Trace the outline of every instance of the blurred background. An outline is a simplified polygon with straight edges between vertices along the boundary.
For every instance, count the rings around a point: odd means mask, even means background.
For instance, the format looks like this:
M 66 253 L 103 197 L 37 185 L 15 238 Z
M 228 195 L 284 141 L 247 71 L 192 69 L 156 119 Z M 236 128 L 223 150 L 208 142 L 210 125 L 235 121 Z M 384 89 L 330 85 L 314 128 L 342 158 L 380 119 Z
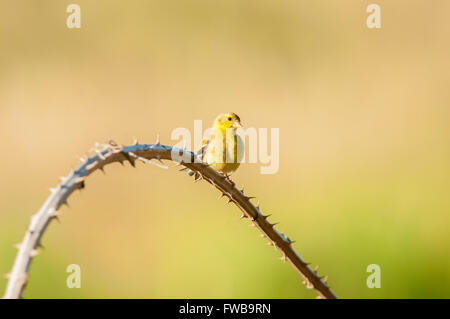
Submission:
M 66 22 L 68 1 L 16 1 L 0 2 L 0 136 L 2 145 L 0 172 L 0 273 L 10 272 L 17 251 L 12 246 L 21 241 L 30 220 L 62 176 L 67 174 L 96 142 L 106 142 L 110 137 L 122 144 L 131 144 L 134 135 L 143 143 L 152 143 L 159 132 L 163 144 L 174 144 L 169 135 L 177 127 L 193 128 L 193 120 L 200 119 L 209 124 L 219 112 L 232 111 L 239 114 L 245 127 L 280 128 L 280 169 L 276 175 L 260 175 L 260 164 L 243 164 L 232 179 L 260 201 L 262 211 L 273 214 L 271 221 L 281 223 L 276 227 L 297 242 L 293 245 L 305 260 L 319 266 L 320 273 L 329 277 L 329 284 L 340 298 L 450 298 L 450 133 L 449 120 L 450 42 L 449 1 L 293 1 L 192 0 L 138 1 L 75 1 L 81 8 L 81 29 L 67 29 Z M 106 168 L 106 175 L 95 173 L 87 181 L 85 190 L 74 193 L 62 211 L 61 224 L 52 222 L 42 241 L 46 249 L 33 261 L 24 298 L 315 298 L 315 291 L 307 290 L 292 267 L 277 258 L 281 255 L 260 238 L 257 230 L 239 218 L 240 210 L 217 199 L 219 193 L 205 182 L 193 184 L 192 179 L 172 168 L 168 170 L 138 164 L 136 169 L 115 164 Z M 66 288 L 66 267 L 70 264 L 81 265 L 81 289 Z M 371 3 L 380 4 L 382 29 L 368 29 L 366 7 Z M 369 289 L 366 284 L 368 264 L 381 266 L 381 289 Z M 0 280 L 1 296 L 6 286 L 6 278 Z

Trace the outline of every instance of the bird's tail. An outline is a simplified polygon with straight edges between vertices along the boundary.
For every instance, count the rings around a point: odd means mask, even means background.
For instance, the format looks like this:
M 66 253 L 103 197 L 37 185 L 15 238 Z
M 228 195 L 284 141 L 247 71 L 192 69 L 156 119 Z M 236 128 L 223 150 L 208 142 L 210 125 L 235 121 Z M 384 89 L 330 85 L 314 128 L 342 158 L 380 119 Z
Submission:
M 192 170 L 186 167 L 182 168 L 178 171 L 186 171 L 189 176 L 194 176 L 195 172 Z
M 193 176 L 195 173 L 195 172 L 189 169 L 188 169 L 187 173 L 189 176 Z
M 204 140 L 203 142 L 202 140 L 202 145 L 198 151 L 196 152 L 196 156 L 197 156 L 201 159 L 203 159 L 204 153 L 205 152 L 209 142 L 208 140 Z M 201 175 L 197 173 L 186 167 L 183 168 L 179 170 L 182 171 L 186 171 L 189 176 L 194 176 L 195 174 L 195 179 L 196 181 L 199 177 Z

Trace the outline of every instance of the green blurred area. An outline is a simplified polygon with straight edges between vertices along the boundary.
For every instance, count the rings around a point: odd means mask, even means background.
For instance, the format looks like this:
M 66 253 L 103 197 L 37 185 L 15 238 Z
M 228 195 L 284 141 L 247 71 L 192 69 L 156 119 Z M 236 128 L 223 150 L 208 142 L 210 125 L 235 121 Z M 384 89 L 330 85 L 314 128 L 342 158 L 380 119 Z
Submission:
M 81 6 L 82 28 L 70 31 L 65 25 L 67 1 L 19 1 L 0 2 L 0 136 L 2 143 L 0 174 L 0 273 L 10 272 L 16 251 L 12 246 L 21 240 L 32 214 L 36 212 L 62 176 L 78 163 L 78 158 L 95 144 L 112 138 L 122 144 L 130 144 L 134 135 L 143 143 L 152 143 L 159 132 L 163 144 L 174 144 L 169 135 L 177 126 L 192 129 L 195 118 L 210 123 L 217 114 L 228 110 L 239 114 L 245 127 L 280 127 L 280 169 L 276 175 L 260 175 L 260 164 L 243 164 L 232 179 L 260 201 L 263 212 L 272 214 L 271 221 L 280 222 L 277 228 L 297 242 L 293 245 L 306 261 L 320 265 L 319 272 L 329 277 L 329 284 L 340 298 L 450 298 L 450 132 L 449 121 L 450 41 L 449 2 L 445 0 L 425 1 L 375 1 L 381 6 L 382 28 L 374 31 L 366 28 L 366 7 L 372 1 L 187 1 L 76 1 Z M 313 298 L 316 293 L 306 289 L 290 264 L 279 261 L 279 255 L 247 221 L 239 220 L 240 210 L 217 199 L 218 192 L 206 183 L 196 183 L 173 167 L 168 170 L 138 164 L 136 169 L 114 165 L 106 168 L 106 175 L 97 172 L 87 180 L 86 189 L 71 196 L 70 207 L 62 209 L 61 224 L 52 222 L 42 241 L 46 249 L 33 260 L 25 298 Z M 82 273 L 82 289 L 66 288 L 66 266 L 79 263 Z M 368 264 L 381 266 L 381 289 L 369 289 L 366 285 Z M 6 279 L 1 278 L 0 291 L 6 286 Z

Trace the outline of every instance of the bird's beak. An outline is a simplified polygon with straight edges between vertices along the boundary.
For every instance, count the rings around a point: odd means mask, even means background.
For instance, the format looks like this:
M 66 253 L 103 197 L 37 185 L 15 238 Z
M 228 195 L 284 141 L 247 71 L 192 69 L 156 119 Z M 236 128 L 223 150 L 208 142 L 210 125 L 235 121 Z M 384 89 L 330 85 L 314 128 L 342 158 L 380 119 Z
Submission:
M 238 121 L 236 121 L 234 122 L 232 127 L 236 129 L 238 128 L 242 128 L 243 127 L 241 123 Z

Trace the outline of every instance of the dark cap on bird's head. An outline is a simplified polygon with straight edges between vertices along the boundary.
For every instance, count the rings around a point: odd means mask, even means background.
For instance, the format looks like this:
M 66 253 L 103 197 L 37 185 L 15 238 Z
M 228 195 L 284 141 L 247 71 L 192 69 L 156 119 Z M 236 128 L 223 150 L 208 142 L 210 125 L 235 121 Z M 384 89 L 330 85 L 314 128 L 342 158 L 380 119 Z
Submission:
M 236 113 L 230 112 L 229 114 L 233 115 L 234 116 L 236 120 L 240 122 L 240 118 Z

